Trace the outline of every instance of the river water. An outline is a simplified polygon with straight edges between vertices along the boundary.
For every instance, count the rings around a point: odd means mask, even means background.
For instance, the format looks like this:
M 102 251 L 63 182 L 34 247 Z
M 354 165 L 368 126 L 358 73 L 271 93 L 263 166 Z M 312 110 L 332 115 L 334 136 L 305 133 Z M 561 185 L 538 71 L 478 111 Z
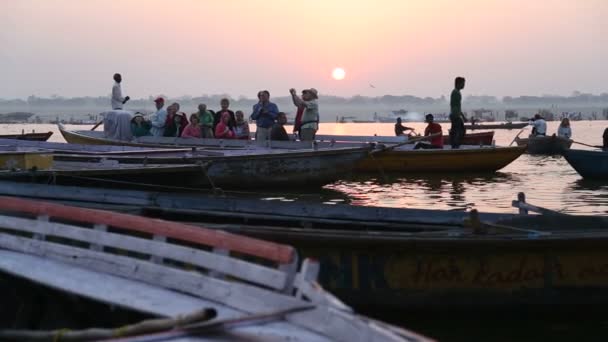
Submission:
M 525 192 L 528 202 L 566 213 L 608 215 L 608 182 L 584 181 L 561 156 L 533 156 L 525 154 L 495 174 L 395 174 L 391 175 L 371 174 L 363 176 L 353 176 L 326 186 L 320 191 L 289 193 L 259 193 L 258 196 L 269 200 L 290 201 L 302 199 L 331 203 L 348 203 L 353 205 L 410 208 L 457 210 L 466 210 L 474 208 L 486 212 L 502 212 L 513 213 L 517 210 L 511 207 L 511 200 L 516 198 L 518 192 Z M 393 123 L 322 123 L 318 134 L 371 135 L 393 135 Z M 603 131 L 608 125 L 608 121 L 572 121 L 573 137 L 575 141 L 595 145 L 601 145 Z M 53 131 L 54 135 L 48 141 L 64 142 L 56 126 L 48 124 L 0 124 L 0 134 Z M 495 140 L 497 145 L 509 145 L 520 130 L 495 130 Z M 405 123 L 419 132 L 424 131 L 425 123 Z M 548 122 L 548 132 L 552 133 L 557 131 L 558 122 Z M 73 126 L 67 125 L 68 129 L 88 129 L 92 126 L 81 125 Z M 591 149 L 581 145 L 573 144 L 572 148 Z M 528 127 L 520 136 L 525 137 L 529 131 Z M 446 132 L 449 124 L 442 124 Z

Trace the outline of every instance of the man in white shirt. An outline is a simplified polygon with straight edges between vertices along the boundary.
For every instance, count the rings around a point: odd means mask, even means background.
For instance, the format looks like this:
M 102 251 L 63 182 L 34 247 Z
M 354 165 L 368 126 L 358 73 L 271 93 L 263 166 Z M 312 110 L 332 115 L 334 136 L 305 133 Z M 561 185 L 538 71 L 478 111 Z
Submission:
M 112 93 L 111 102 L 113 110 L 122 110 L 124 104 L 130 99 L 129 95 L 123 98 L 122 94 L 121 85 L 122 78 L 120 74 L 116 73 L 113 77 L 115 83 L 112 88 Z
M 164 100 L 162 97 L 158 97 L 154 100 L 157 111 L 151 118 L 151 132 L 153 136 L 158 136 L 162 137 L 164 133 L 165 123 L 168 114 L 166 109 L 164 109 Z
M 532 124 L 533 125 L 533 129 L 532 134 L 535 136 L 545 136 L 546 134 L 547 125 L 545 120 L 539 115 L 541 114 L 536 114 L 534 118 L 534 120 Z

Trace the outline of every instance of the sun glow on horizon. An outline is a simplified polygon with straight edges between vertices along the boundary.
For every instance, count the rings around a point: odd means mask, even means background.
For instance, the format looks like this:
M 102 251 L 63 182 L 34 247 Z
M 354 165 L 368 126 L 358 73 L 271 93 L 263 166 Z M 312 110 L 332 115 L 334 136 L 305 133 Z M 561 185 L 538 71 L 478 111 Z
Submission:
M 345 70 L 342 68 L 334 68 L 332 72 L 332 75 L 333 79 L 338 80 L 342 80 L 345 78 L 346 74 Z

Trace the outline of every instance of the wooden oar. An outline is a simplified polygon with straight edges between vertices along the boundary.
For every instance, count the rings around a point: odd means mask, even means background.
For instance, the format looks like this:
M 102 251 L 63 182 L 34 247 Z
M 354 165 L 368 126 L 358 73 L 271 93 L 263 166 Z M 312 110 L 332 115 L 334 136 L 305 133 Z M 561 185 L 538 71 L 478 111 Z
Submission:
M 522 128 L 518 133 L 513 140 L 509 145 L 510 146 L 516 141 L 519 136 L 524 130 L 526 128 Z
M 414 142 L 426 140 L 430 139 L 437 136 L 441 135 L 443 133 L 435 133 L 427 136 L 423 136 L 409 140 L 405 142 L 400 143 L 393 145 L 377 150 L 371 152 L 372 154 L 382 152 L 389 151 L 401 146 L 413 143 Z
M 104 122 L 103 121 L 102 119 L 101 121 L 97 123 L 94 127 L 91 128 L 91 131 L 93 131 Z
M 573 143 L 579 144 L 585 146 L 594 148 L 598 148 L 603 149 L 603 146 L 596 145 L 592 145 L 576 141 L 572 140 Z

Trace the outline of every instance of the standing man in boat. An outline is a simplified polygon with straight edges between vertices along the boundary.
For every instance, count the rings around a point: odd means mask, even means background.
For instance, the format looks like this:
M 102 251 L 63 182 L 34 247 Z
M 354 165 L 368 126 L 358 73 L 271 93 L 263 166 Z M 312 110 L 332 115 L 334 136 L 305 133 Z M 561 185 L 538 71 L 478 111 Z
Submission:
M 112 88 L 112 92 L 111 103 L 113 110 L 122 110 L 125 103 L 130 100 L 130 96 L 123 97 L 122 94 L 121 84 L 122 80 L 121 74 L 117 73 L 113 77 L 115 82 Z
M 461 105 L 462 101 L 462 96 L 460 91 L 465 88 L 465 78 L 461 77 L 456 77 L 455 82 L 455 89 L 452 91 L 450 101 L 450 119 L 451 123 L 450 134 L 450 141 L 452 148 L 459 148 L 463 139 L 465 134 L 465 130 L 464 123 L 466 119 L 462 111 Z
M 151 130 L 152 135 L 158 137 L 162 137 L 164 134 L 165 123 L 167 118 L 168 113 L 164 108 L 164 98 L 158 97 L 154 100 L 157 111 L 151 118 Z
M 279 110 L 276 104 L 270 102 L 270 95 L 268 90 L 262 90 L 258 94 L 259 103 L 253 106 L 253 113 L 251 114 L 251 118 L 256 121 L 256 141 L 260 142 L 269 141 L 271 129 L 274 124 L 278 114 Z
M 293 131 L 299 131 L 299 137 L 301 141 L 311 141 L 315 139 L 315 136 L 318 129 L 319 118 L 318 93 L 316 89 L 313 88 L 302 90 L 302 98 L 298 97 L 296 90 L 292 88 L 290 91 L 294 105 L 298 108 L 298 115 L 302 109 L 301 121 L 298 123 L 298 117 L 296 117 L 296 126 Z

